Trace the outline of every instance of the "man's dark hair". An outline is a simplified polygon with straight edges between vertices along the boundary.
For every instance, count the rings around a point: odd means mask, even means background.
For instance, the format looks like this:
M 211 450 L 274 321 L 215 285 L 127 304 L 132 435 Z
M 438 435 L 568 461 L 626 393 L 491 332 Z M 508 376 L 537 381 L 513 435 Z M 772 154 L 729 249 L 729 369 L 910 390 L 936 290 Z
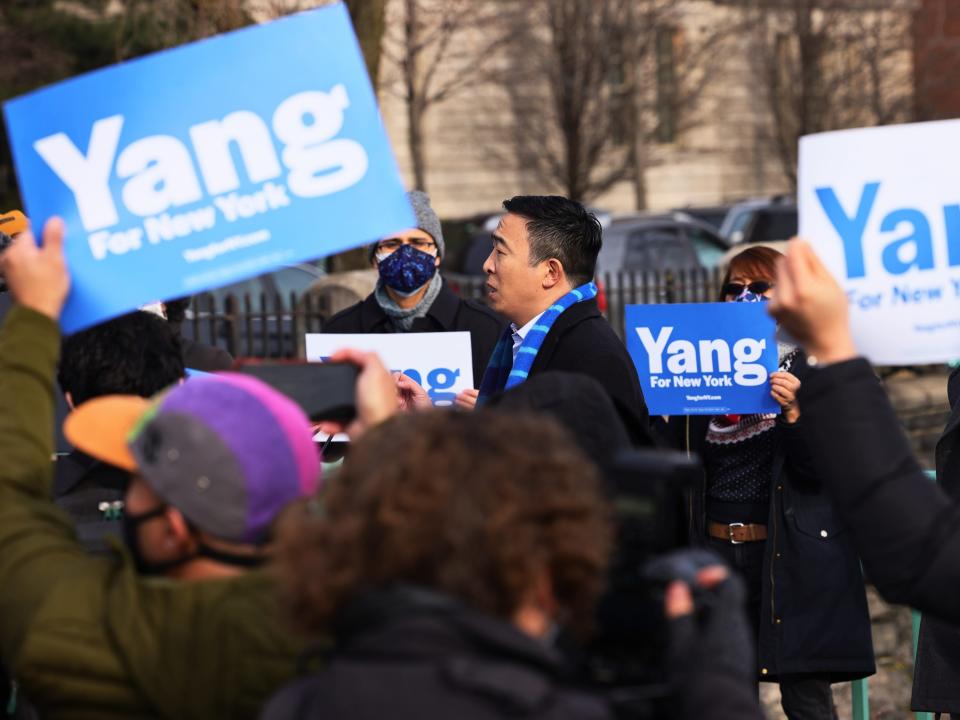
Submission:
M 526 220 L 530 247 L 529 258 L 531 266 L 553 257 L 559 260 L 572 285 L 576 287 L 593 279 L 595 272 L 596 260 L 602 244 L 602 228 L 596 217 L 577 202 L 560 196 L 516 196 L 503 202 L 504 210 L 522 217 Z
M 168 322 L 179 328 L 186 316 L 186 311 L 189 307 L 193 298 L 190 295 L 185 297 L 164 301 L 165 314 Z
M 170 325 L 157 315 L 143 311 L 136 311 L 71 335 L 63 341 L 58 378 L 62 391 L 70 393 L 75 405 L 99 396 L 111 394 L 125 394 L 149 397 L 184 377 L 185 373 L 179 339 Z

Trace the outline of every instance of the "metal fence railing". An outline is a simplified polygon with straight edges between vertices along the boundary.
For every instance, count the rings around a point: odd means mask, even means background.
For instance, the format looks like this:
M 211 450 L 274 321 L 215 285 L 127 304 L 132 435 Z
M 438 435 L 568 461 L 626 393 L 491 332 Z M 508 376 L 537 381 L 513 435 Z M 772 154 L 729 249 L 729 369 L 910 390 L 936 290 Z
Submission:
M 653 304 L 699 302 L 709 302 L 718 300 L 723 275 L 720 269 L 691 268 L 656 271 L 624 271 L 599 273 L 596 279 L 600 292 L 598 303 L 614 330 L 622 338 L 624 334 L 625 307 L 631 304 Z M 455 291 L 463 297 L 483 300 L 486 277 L 446 274 L 445 279 Z
M 226 349 L 235 357 L 282 358 L 304 357 L 304 334 L 320 331 L 325 320 L 331 313 L 325 298 L 314 296 L 308 293 L 284 295 L 248 294 L 219 296 L 209 293 L 194 295 L 191 310 L 180 328 L 184 337 Z
M 224 295 L 215 292 L 194 295 L 190 312 L 182 327 L 183 336 L 197 341 L 224 348 L 235 357 L 290 358 L 304 356 L 304 334 L 319 331 L 336 306 L 336 294 L 319 295 L 315 293 Z M 712 301 L 718 298 L 721 276 L 719 271 L 698 268 L 689 270 L 645 271 L 602 273 L 596 278 L 601 291 L 598 302 L 617 334 L 623 338 L 625 307 L 630 304 L 641 304 Z M 445 274 L 446 283 L 461 297 L 485 300 L 485 276 Z

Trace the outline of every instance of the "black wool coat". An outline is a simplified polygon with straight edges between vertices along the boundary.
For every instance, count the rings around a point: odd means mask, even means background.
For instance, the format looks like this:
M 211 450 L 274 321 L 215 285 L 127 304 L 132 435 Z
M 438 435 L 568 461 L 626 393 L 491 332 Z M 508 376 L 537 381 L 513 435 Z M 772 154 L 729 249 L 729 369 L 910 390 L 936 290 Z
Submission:
M 533 363 L 529 375 L 550 371 L 559 371 L 586 375 L 597 380 L 611 398 L 633 444 L 642 446 L 657 445 L 651 430 L 649 416 L 636 370 L 624 345 L 601 314 L 594 299 L 576 303 L 565 310 L 556 320 L 544 339 Z
M 858 358 L 812 371 L 800 391 L 799 402 L 807 421 L 807 440 L 818 474 L 850 531 L 868 576 L 886 601 L 908 605 L 952 623 L 960 623 L 960 505 L 926 477 L 913 455 L 909 443 L 886 394 L 866 360 Z
M 565 687 L 562 681 L 562 659 L 556 650 L 498 619 L 467 608 L 444 596 L 411 588 L 400 588 L 355 599 L 349 606 L 350 626 L 336 630 L 338 648 L 322 671 L 282 689 L 265 708 L 260 720 L 342 720 L 422 719 L 495 720 L 503 718 L 554 720 L 612 720 L 613 716 L 603 699 Z
M 915 665 L 911 709 L 918 712 L 960 713 L 960 625 L 946 622 L 935 617 L 924 616 L 921 622 Z M 951 414 L 935 449 L 937 481 L 946 493 L 955 501 L 960 500 L 960 367 L 952 372 L 948 381 L 948 395 L 951 408 Z
M 445 282 L 425 316 L 414 320 L 410 333 L 429 332 L 468 331 L 471 336 L 474 387 L 479 387 L 482 376 L 494 348 L 507 326 L 506 321 L 488 307 L 479 302 L 458 297 Z M 392 321 L 376 300 L 375 295 L 371 294 L 364 300 L 337 313 L 323 324 L 322 333 L 392 333 L 397 331 Z
M 865 677 L 876 672 L 869 614 L 860 562 L 845 525 L 826 494 L 816 470 L 805 435 L 811 421 L 801 401 L 801 417 L 795 424 L 777 422 L 779 441 L 772 474 L 763 567 L 763 585 L 757 654 L 760 680 L 777 680 L 780 676 L 809 673 L 838 682 Z M 674 446 L 702 456 L 710 416 L 670 417 L 667 435 Z M 703 485 L 690 501 L 692 544 L 706 541 L 706 477 L 704 472 Z M 805 384 L 809 369 L 802 353 L 791 371 Z

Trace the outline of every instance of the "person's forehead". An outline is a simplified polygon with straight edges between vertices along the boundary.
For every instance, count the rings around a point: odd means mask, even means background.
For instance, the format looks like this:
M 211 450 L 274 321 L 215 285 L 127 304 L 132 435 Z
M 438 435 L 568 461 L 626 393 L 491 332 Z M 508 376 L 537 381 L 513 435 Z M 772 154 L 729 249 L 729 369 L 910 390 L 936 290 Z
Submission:
M 744 267 L 742 268 L 735 268 L 731 270 L 730 276 L 731 280 L 735 279 L 752 280 L 761 280 L 768 281 L 772 279 L 769 275 L 763 268 L 751 267 Z
M 521 240 L 526 238 L 526 219 L 521 216 L 511 213 L 507 213 L 500 218 L 496 232 L 497 235 L 508 241 L 515 240 Z
M 431 240 L 433 239 L 430 234 L 423 230 L 418 228 L 408 228 L 384 236 L 380 240 L 397 239 L 422 239 Z

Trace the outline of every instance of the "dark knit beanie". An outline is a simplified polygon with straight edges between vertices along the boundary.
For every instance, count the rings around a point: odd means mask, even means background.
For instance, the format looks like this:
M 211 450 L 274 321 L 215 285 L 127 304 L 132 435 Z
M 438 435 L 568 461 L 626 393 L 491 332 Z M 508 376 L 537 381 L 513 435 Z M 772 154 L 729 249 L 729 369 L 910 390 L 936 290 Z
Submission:
M 445 256 L 445 246 L 440 221 L 430 204 L 430 198 L 424 191 L 413 191 L 406 194 L 416 217 L 416 227 L 429 234 L 435 240 L 438 250 L 438 254 L 441 259 Z M 369 247 L 369 257 L 371 262 L 376 252 L 377 242 Z

